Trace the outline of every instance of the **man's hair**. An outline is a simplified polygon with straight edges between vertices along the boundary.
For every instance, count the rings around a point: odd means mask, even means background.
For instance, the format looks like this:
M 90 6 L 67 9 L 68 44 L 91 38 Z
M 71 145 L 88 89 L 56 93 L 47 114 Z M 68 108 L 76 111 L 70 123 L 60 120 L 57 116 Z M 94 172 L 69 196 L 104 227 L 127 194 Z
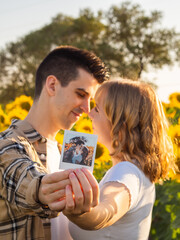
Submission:
M 63 87 L 67 86 L 71 80 L 75 80 L 78 76 L 78 69 L 81 68 L 91 74 L 96 79 L 98 83 L 102 83 L 109 78 L 109 74 L 101 59 L 97 57 L 94 53 L 81 49 L 71 46 L 60 46 L 49 53 L 41 63 L 38 68 L 36 73 L 35 96 L 34 98 L 36 99 L 40 96 L 42 89 L 47 77 L 50 75 L 54 75 L 60 82 Z
M 84 141 L 80 140 L 79 139 L 76 143 L 75 141 L 76 146 L 79 145 L 84 145 L 85 144 Z
M 168 125 L 166 118 L 164 114 L 162 105 L 152 87 L 145 83 L 128 80 L 118 80 L 116 81 L 109 81 L 103 84 L 98 89 L 95 95 L 95 100 L 103 98 L 103 108 L 108 120 L 110 121 L 112 127 L 111 131 L 112 145 L 114 151 L 111 155 L 121 160 L 119 161 L 128 161 L 133 162 L 133 158 L 137 160 L 137 166 L 149 177 L 152 182 L 155 182 L 162 178 L 166 178 L 170 167 L 173 166 L 173 149 L 171 140 L 167 133 Z

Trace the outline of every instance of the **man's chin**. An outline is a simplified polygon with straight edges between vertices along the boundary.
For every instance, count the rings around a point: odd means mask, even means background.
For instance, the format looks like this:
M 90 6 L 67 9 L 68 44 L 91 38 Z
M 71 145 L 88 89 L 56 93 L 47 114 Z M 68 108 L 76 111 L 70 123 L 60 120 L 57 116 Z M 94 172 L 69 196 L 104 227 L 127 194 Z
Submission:
M 66 124 L 63 129 L 64 130 L 71 130 L 73 126 L 74 126 L 76 122 L 71 123 L 67 124 Z

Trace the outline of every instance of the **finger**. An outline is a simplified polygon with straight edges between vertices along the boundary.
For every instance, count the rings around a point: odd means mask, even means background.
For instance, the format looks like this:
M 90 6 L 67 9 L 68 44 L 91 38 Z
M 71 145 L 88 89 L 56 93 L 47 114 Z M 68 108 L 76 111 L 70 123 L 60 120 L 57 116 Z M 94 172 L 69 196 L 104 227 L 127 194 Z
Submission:
M 75 206 L 75 207 L 79 209 L 80 211 L 83 206 L 84 200 L 84 198 L 83 193 L 81 189 L 81 186 L 75 174 L 73 172 L 69 174 L 70 182 L 71 180 L 72 190 L 74 194 Z
M 72 184 L 71 183 L 69 179 L 65 179 L 67 180 L 63 180 L 55 183 L 50 184 L 46 184 L 42 185 L 42 191 L 44 195 L 47 195 L 59 190 L 64 189 L 65 189 L 66 185 Z
M 42 179 L 42 182 L 45 183 L 49 184 L 58 182 L 63 180 L 68 179 L 70 171 L 71 173 L 72 171 L 70 168 L 69 170 L 65 170 L 57 172 L 56 172 L 49 174 L 45 175 Z
M 76 169 L 75 172 L 81 185 L 82 190 L 84 195 L 84 211 L 90 211 L 91 208 L 93 203 L 93 197 L 92 188 L 86 176 L 80 169 Z
M 58 201 L 63 200 L 61 199 L 65 198 L 65 189 L 61 190 L 55 192 L 51 194 L 46 197 L 47 199 L 48 204 Z
M 64 209 L 66 205 L 66 199 L 63 199 L 55 202 L 53 202 L 49 204 L 48 205 L 51 210 L 57 211 L 61 212 L 60 211 L 64 210 Z
M 70 213 L 74 210 L 75 206 L 75 202 L 74 202 L 72 189 L 70 185 L 67 185 L 66 188 L 66 205 L 65 209 L 66 213 Z
M 99 202 L 99 186 L 97 180 L 95 178 L 89 170 L 85 168 L 83 168 L 81 169 L 86 176 L 92 188 L 93 198 L 92 206 L 95 207 Z

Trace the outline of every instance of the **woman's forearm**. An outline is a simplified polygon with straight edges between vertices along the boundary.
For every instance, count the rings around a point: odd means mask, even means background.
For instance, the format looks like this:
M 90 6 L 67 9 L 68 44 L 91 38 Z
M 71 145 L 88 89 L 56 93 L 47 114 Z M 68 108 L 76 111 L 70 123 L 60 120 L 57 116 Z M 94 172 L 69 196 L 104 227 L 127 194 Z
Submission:
M 129 192 L 125 186 L 119 183 L 112 183 L 104 186 L 104 187 L 101 191 L 101 198 L 100 203 L 89 212 L 79 215 L 68 215 L 64 213 L 68 218 L 71 221 L 77 225 L 81 228 L 87 230 L 97 230 L 111 225 L 119 219 L 128 211 L 129 207 Z
M 107 226 L 107 223 L 111 220 L 114 215 L 115 210 L 114 209 L 112 206 L 108 206 L 104 203 L 100 203 L 99 205 L 94 208 L 89 212 L 87 212 L 81 215 L 67 215 L 68 219 L 83 229 L 90 230 L 97 230 Z

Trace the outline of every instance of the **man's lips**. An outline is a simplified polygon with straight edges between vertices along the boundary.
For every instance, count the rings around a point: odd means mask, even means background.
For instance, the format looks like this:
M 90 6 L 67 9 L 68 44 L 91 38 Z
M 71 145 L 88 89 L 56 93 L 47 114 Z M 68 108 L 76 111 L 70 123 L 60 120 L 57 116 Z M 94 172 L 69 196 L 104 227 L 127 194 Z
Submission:
M 76 117 L 80 117 L 81 115 L 81 113 L 77 113 L 73 111 L 72 112 Z

